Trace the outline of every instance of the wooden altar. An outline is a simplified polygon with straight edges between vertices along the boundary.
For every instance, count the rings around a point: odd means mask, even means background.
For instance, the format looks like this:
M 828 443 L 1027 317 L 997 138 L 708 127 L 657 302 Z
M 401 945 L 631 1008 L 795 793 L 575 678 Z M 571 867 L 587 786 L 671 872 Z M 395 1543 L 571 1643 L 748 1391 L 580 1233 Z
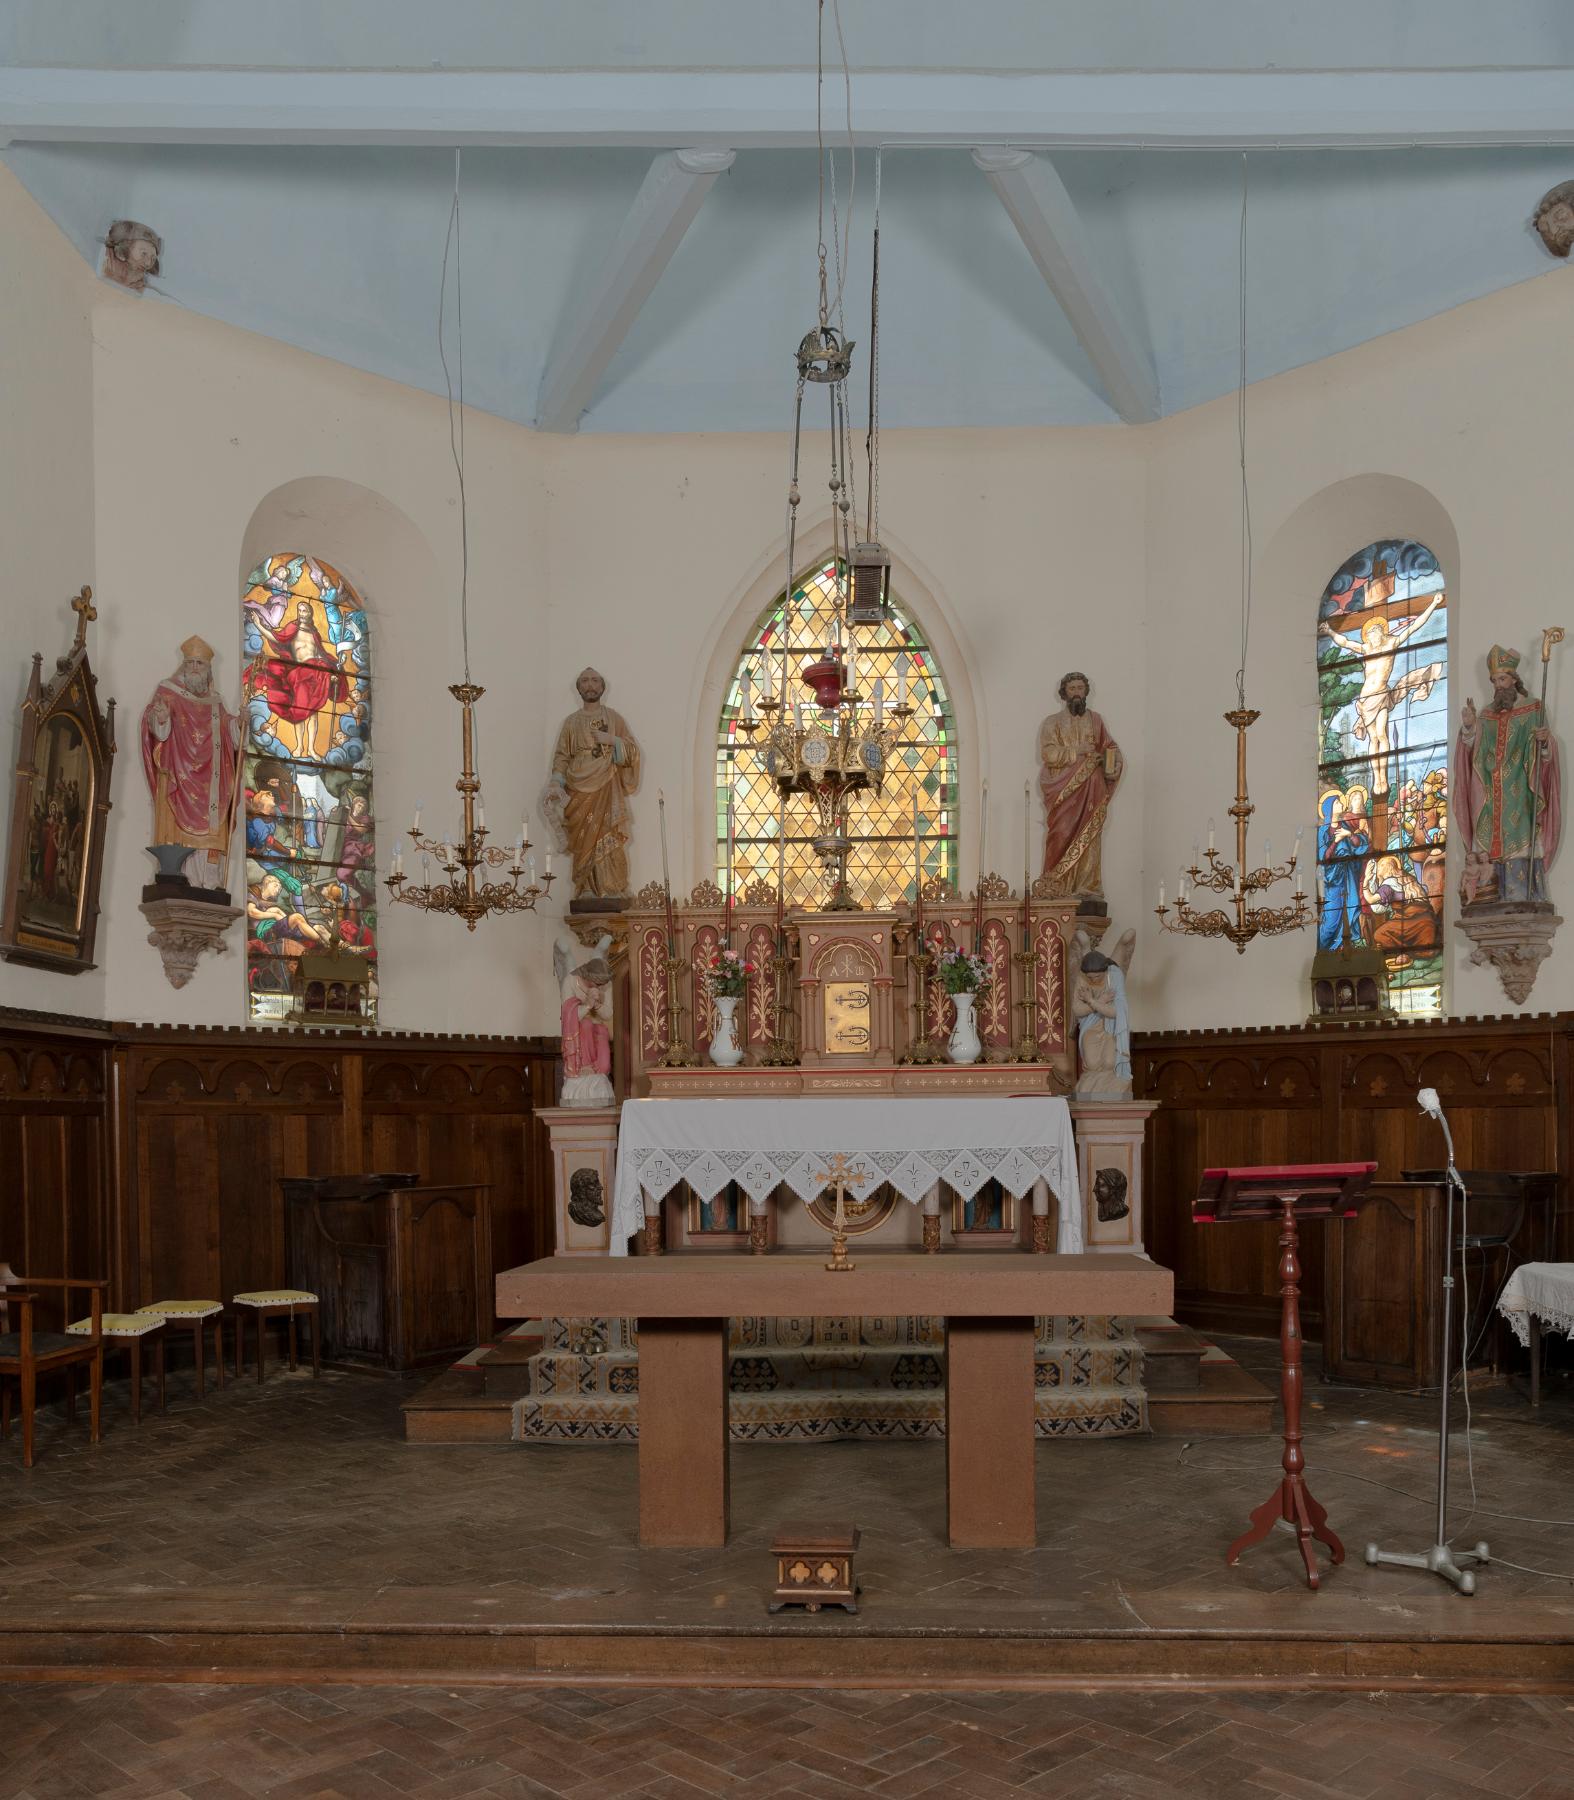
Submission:
M 1069 1015 L 1068 956 L 1077 929 L 1096 942 L 1109 922 L 1102 913 L 1079 914 L 1076 899 L 1024 896 L 991 873 L 972 897 L 960 896 L 935 877 L 926 883 L 921 905 L 838 912 L 781 908 L 774 884 L 756 881 L 730 909 L 718 885 L 703 881 L 668 916 L 660 883 L 643 888 L 623 916 L 628 949 L 615 1059 L 622 1094 L 975 1093 L 1068 1092 L 1075 1078 L 1075 1031 Z M 977 1019 L 985 1059 L 973 1066 L 954 1066 L 942 1060 L 955 1009 L 935 977 L 935 959 L 950 947 L 981 952 L 993 960 L 998 978 L 979 998 Z M 745 1061 L 739 1069 L 718 1069 L 707 1062 L 716 1016 L 705 975 L 710 957 L 728 941 L 755 966 L 737 1021 Z M 692 1066 L 675 1065 L 666 1053 L 674 1039 L 699 1060 Z M 936 1047 L 934 1064 L 912 1061 L 912 1053 L 926 1039 Z M 921 993 L 914 951 L 921 947 L 929 958 Z M 668 959 L 677 964 L 677 980 L 669 991 Z M 675 992 L 677 1020 L 669 1018 L 669 992 Z

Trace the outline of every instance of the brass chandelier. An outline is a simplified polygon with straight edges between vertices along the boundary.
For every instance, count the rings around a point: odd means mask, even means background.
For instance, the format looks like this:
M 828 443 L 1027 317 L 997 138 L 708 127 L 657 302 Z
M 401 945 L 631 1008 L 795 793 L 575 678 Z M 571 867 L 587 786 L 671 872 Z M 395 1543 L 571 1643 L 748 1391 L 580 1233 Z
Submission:
M 1246 264 L 1247 160 L 1243 155 L 1239 255 L 1239 362 L 1237 403 L 1238 447 L 1241 490 L 1241 629 L 1240 664 L 1236 673 L 1237 705 L 1222 716 L 1236 732 L 1236 794 L 1228 811 L 1235 824 L 1235 863 L 1221 862 L 1210 820 L 1207 847 L 1201 858 L 1194 848 L 1191 865 L 1183 871 L 1171 919 L 1163 882 L 1159 883 L 1156 914 L 1163 929 L 1191 936 L 1226 938 L 1241 954 L 1254 938 L 1303 928 L 1313 916 L 1302 876 L 1296 876 L 1302 833 L 1297 830 L 1294 850 L 1284 866 L 1273 865 L 1270 846 L 1264 845 L 1265 864 L 1248 868 L 1248 823 L 1254 812 L 1248 785 L 1246 732 L 1261 715 L 1246 704 L 1246 675 L 1251 607 L 1252 546 L 1246 455 Z M 1283 906 L 1254 903 L 1254 897 L 1296 875 L 1294 894 Z M 1224 895 L 1227 905 L 1199 911 L 1195 898 L 1200 891 Z
M 451 449 L 458 479 L 461 533 L 461 619 L 464 679 L 448 689 L 462 707 L 462 771 L 454 786 L 461 797 L 461 830 L 451 841 L 421 833 L 421 807 L 417 806 L 410 830 L 412 846 L 422 857 L 423 881 L 413 885 L 403 869 L 403 844 L 396 841 L 391 871 L 386 879 L 391 901 L 462 918 L 472 933 L 480 920 L 494 913 L 533 911 L 538 899 L 550 891 L 553 876 L 549 851 L 543 875 L 538 880 L 525 818 L 512 851 L 489 845 L 480 777 L 476 765 L 475 703 L 486 691 L 471 680 L 468 650 L 468 543 L 464 461 L 462 290 L 459 220 L 460 152 L 456 150 L 453 194 L 445 242 L 438 322 L 438 345 L 447 388 Z M 451 245 L 455 254 L 458 337 L 459 408 L 456 431 L 453 385 L 449 380 L 443 334 L 448 254 Z M 506 879 L 488 879 L 486 869 L 506 870 Z M 430 865 L 434 859 L 446 880 L 433 880 Z

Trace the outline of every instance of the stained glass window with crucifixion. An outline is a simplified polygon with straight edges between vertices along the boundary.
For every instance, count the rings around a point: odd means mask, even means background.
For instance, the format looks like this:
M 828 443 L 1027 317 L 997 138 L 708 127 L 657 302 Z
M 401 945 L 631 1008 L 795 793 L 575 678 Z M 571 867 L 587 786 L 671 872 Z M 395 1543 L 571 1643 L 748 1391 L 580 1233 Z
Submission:
M 855 900 L 870 909 L 913 900 L 915 813 L 924 879 L 938 875 L 954 885 L 957 879 L 958 783 L 956 730 L 949 693 L 931 647 L 898 598 L 892 597 L 888 622 L 852 627 L 860 685 L 868 693 L 879 678 L 888 697 L 896 696 L 898 659 L 906 656 L 910 699 L 914 709 L 893 746 L 881 794 L 855 794 L 849 811 L 848 883 Z M 726 884 L 728 794 L 734 797 L 733 889 L 740 898 L 754 880 L 776 883 L 780 858 L 788 905 L 817 905 L 826 897 L 826 874 L 812 841 L 816 833 L 816 811 L 807 796 L 793 795 L 783 806 L 755 745 L 739 727 L 746 671 L 758 687 L 766 653 L 779 660 L 785 634 L 789 663 L 796 668 L 818 659 L 835 630 L 836 565 L 830 561 L 800 576 L 789 596 L 778 596 L 749 635 L 728 688 L 718 730 L 715 805 L 717 882 Z M 797 696 L 809 701 L 809 690 L 800 687 Z
M 1319 599 L 1316 645 L 1319 700 L 1317 855 L 1319 951 L 1380 953 L 1388 1005 L 1403 1017 L 1441 1016 L 1448 818 L 1448 685 L 1447 602 L 1444 578 L 1435 555 L 1416 540 L 1392 539 L 1370 543 L 1337 569 Z

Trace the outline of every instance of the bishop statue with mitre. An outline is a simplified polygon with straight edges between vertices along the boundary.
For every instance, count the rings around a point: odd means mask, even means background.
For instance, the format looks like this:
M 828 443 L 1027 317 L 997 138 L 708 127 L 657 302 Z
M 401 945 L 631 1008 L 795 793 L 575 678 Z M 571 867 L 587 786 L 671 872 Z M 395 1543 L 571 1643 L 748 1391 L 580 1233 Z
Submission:
M 1545 871 L 1555 857 L 1561 830 L 1560 776 L 1557 746 L 1547 725 L 1542 702 L 1530 696 L 1519 674 L 1520 653 L 1494 645 L 1486 661 L 1494 693 L 1479 714 L 1472 699 L 1466 700 L 1455 748 L 1453 811 L 1467 855 L 1467 902 L 1545 902 Z
M 181 663 L 157 688 L 141 718 L 140 739 L 144 769 L 154 806 L 153 842 L 162 845 L 185 845 L 193 852 L 184 865 L 186 877 L 195 887 L 221 888 L 226 877 L 240 746 L 240 719 L 225 708 L 212 683 L 213 649 L 197 635 L 180 645 Z

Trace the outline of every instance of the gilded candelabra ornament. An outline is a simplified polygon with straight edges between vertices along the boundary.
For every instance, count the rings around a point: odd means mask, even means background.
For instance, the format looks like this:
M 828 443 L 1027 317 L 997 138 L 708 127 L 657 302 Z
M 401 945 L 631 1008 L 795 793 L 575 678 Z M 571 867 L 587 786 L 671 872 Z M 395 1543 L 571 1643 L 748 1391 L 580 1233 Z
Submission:
M 1247 866 L 1248 821 L 1256 809 L 1250 800 L 1247 775 L 1246 730 L 1261 716 L 1258 711 L 1241 706 L 1222 715 L 1237 733 L 1235 801 L 1228 810 L 1236 825 L 1236 863 L 1221 862 L 1210 822 L 1205 871 L 1194 849 L 1192 865 L 1183 872 L 1172 919 L 1161 881 L 1156 914 L 1165 930 L 1196 936 L 1227 938 L 1240 954 L 1257 935 L 1275 935 L 1305 927 L 1313 915 L 1300 875 L 1290 902 L 1279 907 L 1252 903 L 1252 897 L 1297 874 L 1301 833 L 1297 832 L 1295 851 L 1284 865 L 1273 865 L 1270 850 L 1265 864 L 1254 869 Z M 1227 907 L 1201 911 L 1195 905 L 1196 892 L 1203 890 L 1227 896 Z
M 1023 1028 L 1014 1045 L 1011 1060 L 1020 1063 L 1038 1062 L 1040 1054 L 1038 1039 L 1038 994 L 1037 971 L 1041 958 L 1034 948 L 1013 953 L 1013 963 L 1022 971 L 1021 980 L 1022 998 L 1015 1002 L 1015 1007 L 1023 1013 Z
M 761 1049 L 758 1060 L 762 1066 L 785 1067 L 798 1065 L 799 1057 L 794 1031 L 794 1010 L 789 996 L 794 959 L 783 938 L 767 964 L 772 986 L 772 1035 L 770 1041 Z
M 424 861 L 435 860 L 448 879 L 412 885 L 403 869 L 403 843 L 396 843 L 392 869 L 386 880 L 391 900 L 432 912 L 457 914 L 472 932 L 480 920 L 493 913 L 532 911 L 554 881 L 549 852 L 544 873 L 537 878 L 526 821 L 521 823 L 518 841 L 512 850 L 489 845 L 480 780 L 474 764 L 474 704 L 486 690 L 468 680 L 448 688 L 462 708 L 462 772 L 455 786 L 462 799 L 462 830 L 453 842 L 422 835 L 419 807 L 410 828 L 410 839 Z M 485 869 L 506 869 L 507 880 L 488 880 Z
M 915 924 L 907 955 L 907 963 L 912 975 L 914 989 L 913 1008 L 910 1016 L 914 1023 L 908 1046 L 901 1053 L 899 1061 L 905 1064 L 925 1066 L 948 1061 L 945 1047 L 935 1041 L 931 1033 L 929 999 L 930 989 L 930 971 L 936 959 L 933 952 L 922 946 L 921 924 Z
M 856 1162 L 844 1153 L 838 1151 L 829 1157 L 826 1167 L 817 1173 L 822 1186 L 835 1186 L 836 1204 L 831 1230 L 833 1258 L 824 1265 L 829 1272 L 844 1272 L 853 1270 L 856 1266 L 847 1256 L 847 1209 L 845 1191 L 847 1184 L 867 1181 L 870 1171 L 860 1162 Z

